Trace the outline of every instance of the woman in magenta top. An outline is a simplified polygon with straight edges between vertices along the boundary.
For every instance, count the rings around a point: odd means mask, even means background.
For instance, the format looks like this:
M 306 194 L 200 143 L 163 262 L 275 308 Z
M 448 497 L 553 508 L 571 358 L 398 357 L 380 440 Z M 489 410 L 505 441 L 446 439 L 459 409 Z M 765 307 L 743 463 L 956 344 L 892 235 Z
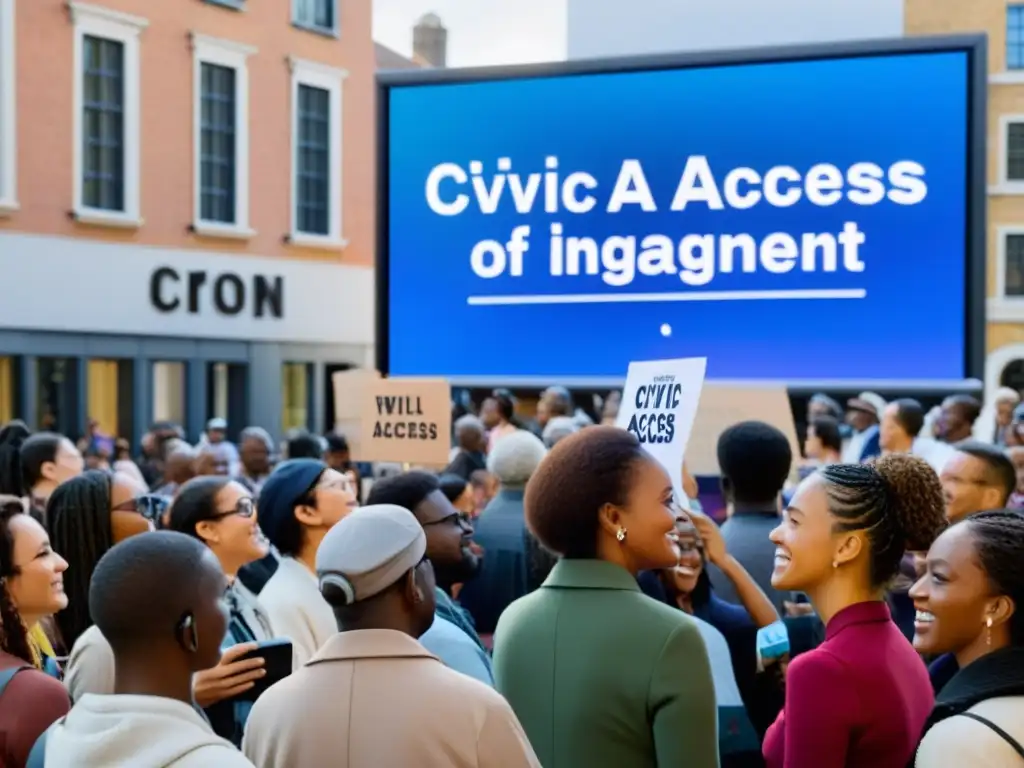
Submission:
M 894 623 L 883 599 L 887 583 L 896 576 L 904 550 L 925 551 L 945 525 L 943 495 L 937 476 L 925 461 L 910 455 L 890 455 L 868 464 L 826 466 L 803 481 L 770 538 L 777 546 L 771 584 L 777 589 L 805 592 L 826 626 L 826 638 L 820 647 L 796 658 L 787 669 L 785 708 L 765 736 L 763 751 L 768 768 L 904 768 L 911 759 L 933 705 L 933 691 L 923 662 Z

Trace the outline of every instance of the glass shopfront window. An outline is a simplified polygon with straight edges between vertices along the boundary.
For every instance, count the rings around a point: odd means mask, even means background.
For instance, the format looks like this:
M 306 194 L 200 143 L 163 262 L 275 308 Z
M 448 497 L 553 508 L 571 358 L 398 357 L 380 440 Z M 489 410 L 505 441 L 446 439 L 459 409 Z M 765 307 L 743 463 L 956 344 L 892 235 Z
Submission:
M 282 430 L 286 432 L 293 429 L 310 429 L 312 425 L 312 413 L 311 408 L 313 365 L 304 363 L 284 363 L 282 367 Z
M 152 409 L 154 422 L 167 421 L 184 426 L 186 418 L 186 363 L 173 361 L 161 361 L 152 363 Z
M 239 433 L 247 426 L 248 412 L 248 393 L 247 386 L 248 370 L 245 364 L 217 362 L 207 364 L 207 389 L 206 393 L 207 411 L 206 418 L 224 418 L 228 423 L 227 435 L 229 440 L 235 441 Z
M 39 357 L 36 362 L 37 368 L 36 396 L 37 412 L 34 420 L 38 429 L 58 432 L 76 440 L 82 434 L 84 425 L 78 412 L 78 385 L 80 373 L 77 358 Z
M 134 397 L 133 362 L 128 360 L 94 359 L 88 361 L 86 382 L 87 392 L 87 420 L 98 421 L 98 429 L 101 434 L 113 437 L 124 437 L 131 438 L 133 434 L 133 407 Z

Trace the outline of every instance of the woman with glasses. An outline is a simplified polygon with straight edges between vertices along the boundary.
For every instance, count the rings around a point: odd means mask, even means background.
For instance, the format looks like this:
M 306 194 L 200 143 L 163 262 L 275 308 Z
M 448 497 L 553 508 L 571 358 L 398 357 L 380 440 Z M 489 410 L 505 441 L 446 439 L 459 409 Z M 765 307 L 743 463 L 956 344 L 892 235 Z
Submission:
M 270 620 L 256 598 L 236 577 L 240 568 L 266 556 L 269 547 L 258 526 L 256 505 L 250 492 L 238 482 L 223 476 L 205 476 L 192 479 L 181 488 L 170 510 L 168 529 L 195 537 L 207 545 L 218 560 L 230 584 L 225 596 L 229 612 L 229 622 L 222 646 L 223 654 L 221 663 L 205 675 L 197 677 L 194 689 L 195 701 L 204 708 L 216 733 L 240 746 L 245 724 L 252 702 L 231 700 L 253 687 L 255 681 L 264 675 L 263 658 L 235 661 L 251 649 L 252 644 L 273 638 Z
M 41 524 L 25 512 L 25 505 L 17 497 L 0 497 L 0 766 L 23 766 L 33 744 L 42 732 L 68 711 L 70 703 L 66 691 L 58 681 L 43 671 L 43 660 L 31 641 L 28 628 L 68 605 L 63 583 L 67 562 L 51 548 L 48 536 Z

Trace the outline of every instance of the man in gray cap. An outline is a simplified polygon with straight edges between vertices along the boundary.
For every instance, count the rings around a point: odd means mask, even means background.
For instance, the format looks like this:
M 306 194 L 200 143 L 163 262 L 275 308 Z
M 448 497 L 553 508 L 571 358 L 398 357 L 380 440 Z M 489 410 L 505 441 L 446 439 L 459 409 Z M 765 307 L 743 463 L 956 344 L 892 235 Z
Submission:
M 426 557 L 426 536 L 420 523 L 408 510 L 394 505 L 371 505 L 351 513 L 327 533 L 317 553 L 316 563 L 321 592 L 334 611 L 340 630 L 301 668 L 263 694 L 253 706 L 242 749 L 257 768 L 298 768 L 327 765 L 343 768 L 376 768 L 382 766 L 536 768 L 540 765 L 516 717 L 504 698 L 485 685 L 446 667 L 416 640 L 433 623 L 435 606 L 433 569 Z

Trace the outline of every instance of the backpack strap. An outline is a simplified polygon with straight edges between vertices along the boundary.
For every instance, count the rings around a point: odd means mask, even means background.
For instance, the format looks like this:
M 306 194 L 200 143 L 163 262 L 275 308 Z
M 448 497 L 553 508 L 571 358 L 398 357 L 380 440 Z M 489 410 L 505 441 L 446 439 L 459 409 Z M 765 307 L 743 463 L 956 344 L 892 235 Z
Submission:
M 14 667 L 0 671 L 0 696 L 2 696 L 7 686 L 19 672 L 28 669 L 33 669 L 34 667 L 23 665 L 22 666 Z
M 1002 728 L 990 720 L 982 716 L 972 712 L 963 712 L 960 716 L 969 718 L 978 722 L 988 727 L 999 736 L 1015 750 L 1018 755 L 1024 758 L 1024 747 Z

